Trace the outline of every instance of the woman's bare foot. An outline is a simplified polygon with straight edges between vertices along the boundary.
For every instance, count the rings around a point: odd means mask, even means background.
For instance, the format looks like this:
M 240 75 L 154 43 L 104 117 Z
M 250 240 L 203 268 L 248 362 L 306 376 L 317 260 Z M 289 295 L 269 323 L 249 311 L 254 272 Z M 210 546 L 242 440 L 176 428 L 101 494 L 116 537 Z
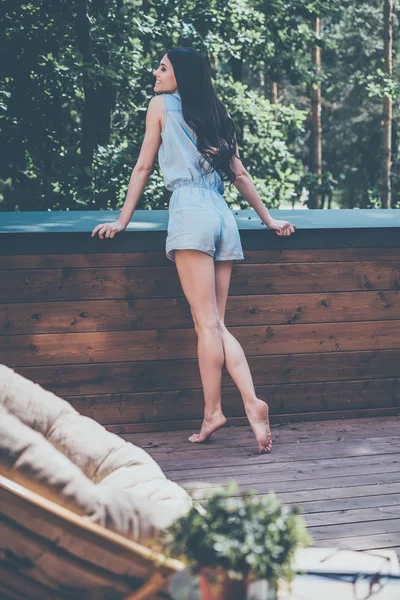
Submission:
M 204 442 L 208 440 L 214 432 L 225 424 L 227 420 L 223 414 L 219 413 L 220 414 L 215 415 L 209 420 L 204 418 L 201 428 L 200 432 L 198 434 L 194 434 L 187 439 L 194 443 L 199 442 Z
M 272 440 L 269 422 L 269 412 L 268 405 L 262 400 L 257 398 L 255 402 L 246 411 L 250 424 L 259 446 L 259 453 L 270 453 L 272 446 Z

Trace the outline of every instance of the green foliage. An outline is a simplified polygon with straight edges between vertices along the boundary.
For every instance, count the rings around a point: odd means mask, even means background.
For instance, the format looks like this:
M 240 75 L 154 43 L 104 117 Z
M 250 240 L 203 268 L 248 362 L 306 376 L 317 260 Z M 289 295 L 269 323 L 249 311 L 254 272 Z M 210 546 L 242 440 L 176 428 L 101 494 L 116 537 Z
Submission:
M 291 579 L 293 575 L 291 564 L 294 552 L 297 547 L 308 545 L 311 541 L 299 509 L 282 506 L 273 493 L 260 497 L 249 491 L 239 492 L 237 484 L 233 481 L 229 486 L 215 491 L 202 501 L 194 501 L 193 506 L 187 514 L 172 524 L 168 530 L 166 549 L 176 556 L 189 561 L 198 567 L 220 567 L 228 571 L 232 577 L 250 576 L 254 580 L 265 579 L 275 584 L 279 578 Z
M 322 85 L 323 187 L 328 198 L 334 190 L 341 207 L 377 207 L 382 175 L 382 97 L 391 96 L 395 101 L 393 107 L 393 206 L 400 206 L 400 163 L 398 137 L 400 54 L 398 30 L 399 0 L 394 0 L 393 37 L 393 75 L 389 77 L 383 72 L 383 9 L 381 0 L 236 0 L 105 0 L 76 3 L 63 0 L 29 2 L 2 0 L 1 14 L 4 25 L 0 53 L 0 210 L 117 209 L 123 205 L 131 171 L 138 158 L 145 130 L 145 115 L 150 98 L 154 95 L 152 71 L 168 48 L 178 45 L 193 46 L 209 57 L 217 92 L 235 120 L 241 156 L 265 205 L 271 209 L 296 199 L 304 185 L 311 195 L 318 191 L 311 172 L 309 139 L 310 86 Z M 157 162 L 137 208 L 167 208 L 169 199 Z M 247 203 L 234 188 L 226 186 L 225 198 L 232 208 L 247 208 Z M 314 44 L 322 48 L 322 75 L 316 73 L 310 50 Z M 279 104 L 270 103 L 270 84 L 279 83 Z M 322 20 L 322 35 L 317 37 L 312 28 L 317 14 Z
M 256 187 L 266 206 L 273 208 L 278 207 L 281 202 L 289 199 L 295 195 L 296 184 L 300 181 L 303 170 L 300 162 L 290 149 L 298 135 L 303 134 L 303 123 L 307 117 L 305 111 L 298 110 L 292 105 L 288 106 L 280 105 L 274 106 L 266 99 L 240 82 L 234 82 L 230 76 L 221 80 L 217 80 L 216 87 L 218 93 L 225 103 L 235 123 L 240 124 L 241 135 L 238 135 L 239 150 L 243 163 L 250 174 Z M 242 198 L 236 189 L 226 186 L 225 199 L 233 209 L 248 208 L 249 206 L 246 200 Z
M 3 181 L 0 205 L 1 210 L 116 209 L 123 205 L 131 171 L 138 157 L 145 130 L 145 116 L 149 100 L 154 95 L 152 71 L 168 47 L 178 44 L 191 45 L 220 59 L 214 75 L 223 102 L 228 103 L 235 95 L 235 81 L 226 75 L 230 61 L 250 48 L 260 53 L 264 44 L 262 33 L 263 15 L 244 0 L 227 3 L 221 0 L 201 4 L 196 0 L 176 0 L 169 2 L 118 0 L 88 1 L 86 14 L 75 4 L 57 0 L 50 5 L 44 0 L 22 4 L 4 0 L 3 10 L 10 25 L 1 50 L 2 80 L 0 87 L 0 142 L 4 158 L 0 168 L 0 177 Z M 292 107 L 281 107 L 282 122 L 274 125 L 268 101 L 253 94 L 246 95 L 247 86 L 242 85 L 235 110 L 235 119 L 245 127 L 250 139 L 243 142 L 242 158 L 249 159 L 256 184 L 267 204 L 274 205 L 293 193 L 293 183 L 301 170 L 301 164 L 293 155 L 286 142 L 286 132 L 300 124 L 300 112 Z M 137 208 L 167 208 L 169 195 L 163 184 L 157 162 Z M 234 206 L 243 205 L 232 189 L 227 200 Z M 260 108 L 260 115 L 250 114 L 255 104 Z
M 380 188 L 382 176 L 382 133 L 383 93 L 388 92 L 395 97 L 397 86 L 389 81 L 398 81 L 400 72 L 398 22 L 399 1 L 395 0 L 393 20 L 393 78 L 382 76 L 383 56 L 383 2 L 379 0 L 364 0 L 344 6 L 341 16 L 335 22 L 325 21 L 323 38 L 329 38 L 330 46 L 322 54 L 324 76 L 322 86 L 322 97 L 323 165 L 324 171 L 329 171 L 337 182 L 335 194 L 342 208 L 371 208 L 379 204 L 369 202 Z M 398 186 L 400 175 L 399 167 L 398 128 L 399 105 L 395 103 L 393 109 L 393 173 L 392 178 L 393 208 L 400 199 Z
M 375 73 L 373 73 L 366 75 L 362 73 L 357 74 L 359 84 L 364 85 L 368 93 L 368 97 L 373 97 L 382 99 L 385 97 L 391 98 L 396 100 L 400 98 L 400 84 L 394 77 L 387 74 L 382 69 L 378 68 Z
M 313 199 L 316 195 L 320 195 L 322 199 L 321 208 L 325 207 L 325 201 L 328 200 L 328 205 L 326 208 L 330 208 L 330 204 L 335 190 L 339 181 L 334 179 L 330 172 L 324 171 L 321 177 L 314 173 L 306 172 L 302 178 L 301 178 L 296 187 L 296 194 L 299 200 L 304 189 L 308 190 L 309 194 L 308 200 L 303 203 L 310 208 L 313 208 Z

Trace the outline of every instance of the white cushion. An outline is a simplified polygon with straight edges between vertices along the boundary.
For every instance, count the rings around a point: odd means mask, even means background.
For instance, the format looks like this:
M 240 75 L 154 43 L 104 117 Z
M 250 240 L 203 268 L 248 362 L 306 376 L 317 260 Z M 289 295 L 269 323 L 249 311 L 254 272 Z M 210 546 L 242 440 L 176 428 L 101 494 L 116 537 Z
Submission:
M 10 472 L 6 475 L 13 479 L 12 472 L 32 482 L 32 489 L 38 486 L 47 495 L 56 494 L 60 504 L 66 504 L 89 518 L 142 543 L 157 530 L 165 527 L 189 509 L 192 501 L 186 491 L 177 484 L 167 479 L 158 465 L 144 450 L 108 431 L 93 419 L 79 414 L 68 402 L 18 374 L 4 365 L 0 365 L 0 452 L 1 462 Z

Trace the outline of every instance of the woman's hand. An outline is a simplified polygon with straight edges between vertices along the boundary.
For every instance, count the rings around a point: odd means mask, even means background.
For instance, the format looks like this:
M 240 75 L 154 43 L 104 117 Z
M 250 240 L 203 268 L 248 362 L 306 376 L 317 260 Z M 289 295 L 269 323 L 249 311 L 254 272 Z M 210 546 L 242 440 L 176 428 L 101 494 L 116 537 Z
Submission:
M 98 233 L 100 239 L 104 239 L 104 234 L 106 238 L 113 238 L 116 233 L 124 231 L 127 227 L 118 220 L 116 221 L 112 223 L 108 223 L 97 225 L 93 230 L 91 235 L 94 236 Z
M 287 221 L 283 220 L 272 219 L 267 225 L 271 229 L 276 230 L 277 235 L 288 236 L 295 232 L 296 226 Z

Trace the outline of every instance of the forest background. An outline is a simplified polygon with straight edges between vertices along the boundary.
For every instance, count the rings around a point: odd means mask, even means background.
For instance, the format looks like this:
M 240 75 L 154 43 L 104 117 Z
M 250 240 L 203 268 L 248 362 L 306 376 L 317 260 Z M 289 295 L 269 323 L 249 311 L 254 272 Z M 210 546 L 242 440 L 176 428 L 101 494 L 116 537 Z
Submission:
M 0 52 L 0 211 L 73 210 L 121 209 L 144 136 L 146 111 L 154 90 L 153 70 L 170 47 L 192 46 L 208 57 L 217 94 L 230 112 L 235 124 L 242 159 L 267 208 L 382 208 L 383 170 L 383 111 L 385 95 L 393 105 L 391 162 L 391 208 L 400 208 L 399 103 L 399 0 L 38 0 L 34 2 L 3 0 L 0 12 L 2 41 Z M 165 189 L 157 160 L 137 209 L 167 209 L 170 193 Z M 315 176 L 312 97 L 320 91 L 322 174 Z M 393 74 L 384 71 L 384 4 L 392 4 Z M 237 190 L 226 185 L 224 197 L 233 209 L 250 207 Z M 319 70 L 314 59 L 319 48 L 322 63 Z

